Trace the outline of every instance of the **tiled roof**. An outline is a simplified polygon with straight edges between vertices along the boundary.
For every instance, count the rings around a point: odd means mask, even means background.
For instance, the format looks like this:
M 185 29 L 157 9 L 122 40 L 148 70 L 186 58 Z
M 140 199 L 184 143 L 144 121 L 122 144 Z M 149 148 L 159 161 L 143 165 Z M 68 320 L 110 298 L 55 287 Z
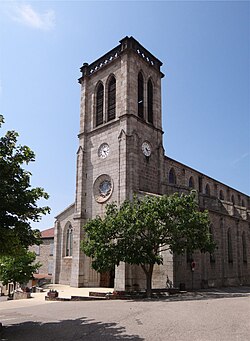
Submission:
M 54 238 L 54 228 L 51 228 L 41 231 L 41 236 L 42 240 L 44 238 Z

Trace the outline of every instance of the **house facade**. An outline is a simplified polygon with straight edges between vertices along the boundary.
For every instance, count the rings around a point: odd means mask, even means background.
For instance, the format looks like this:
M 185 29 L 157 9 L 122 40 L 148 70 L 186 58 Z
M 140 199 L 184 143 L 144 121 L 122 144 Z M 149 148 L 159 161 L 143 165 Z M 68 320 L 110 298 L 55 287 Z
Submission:
M 54 272 L 54 227 L 41 231 L 41 239 L 42 243 L 39 245 L 34 245 L 30 247 L 30 251 L 31 251 L 35 252 L 36 256 L 36 262 L 39 262 L 43 265 L 38 269 L 37 273 L 33 274 L 34 279 L 35 279 L 32 284 L 33 286 L 35 282 L 38 282 L 47 281 L 52 280 L 52 279 Z

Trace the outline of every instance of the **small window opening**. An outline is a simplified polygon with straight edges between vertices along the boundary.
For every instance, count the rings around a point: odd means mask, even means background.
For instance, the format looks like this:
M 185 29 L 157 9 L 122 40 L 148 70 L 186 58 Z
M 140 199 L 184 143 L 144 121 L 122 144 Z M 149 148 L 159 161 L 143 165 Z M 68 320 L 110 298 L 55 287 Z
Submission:
M 206 195 L 210 196 L 210 187 L 208 183 L 205 188 L 205 193 Z
M 194 180 L 192 176 L 189 178 L 189 188 L 194 188 Z
M 175 171 L 172 167 L 169 172 L 169 183 L 172 184 L 176 184 L 176 176 Z
M 72 256 L 72 252 L 73 240 L 73 230 L 71 224 L 67 230 L 66 237 L 66 256 Z
M 222 190 L 220 190 L 219 194 L 219 198 L 220 200 L 224 200 L 224 194 Z

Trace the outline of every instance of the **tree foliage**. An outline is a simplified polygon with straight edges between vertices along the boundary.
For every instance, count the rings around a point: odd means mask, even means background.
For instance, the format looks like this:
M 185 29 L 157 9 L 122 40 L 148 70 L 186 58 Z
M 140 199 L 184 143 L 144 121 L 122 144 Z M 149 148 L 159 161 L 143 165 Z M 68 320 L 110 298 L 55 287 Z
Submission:
M 147 294 L 151 295 L 151 283 L 154 264 L 163 264 L 162 251 L 169 250 L 173 253 L 182 254 L 187 250 L 190 252 L 196 250 L 213 252 L 215 245 L 211 238 L 209 231 L 209 223 L 208 212 L 199 212 L 198 205 L 194 193 L 179 196 L 177 193 L 169 196 L 147 196 L 142 199 L 135 197 L 133 201 L 126 201 L 119 207 L 114 203 L 107 205 L 105 217 L 98 217 L 89 221 L 84 227 L 86 232 L 84 241 L 82 243 L 82 248 L 86 255 L 92 258 L 92 267 L 99 272 L 107 271 L 121 262 L 125 262 L 129 264 L 136 264 L 141 266 L 147 278 Z
M 38 243 L 39 231 L 31 228 L 31 222 L 39 221 L 43 214 L 49 213 L 49 206 L 39 207 L 37 201 L 43 198 L 48 200 L 48 195 L 41 187 L 32 188 L 30 182 L 31 173 L 22 167 L 35 160 L 35 154 L 29 147 L 25 146 L 17 145 L 18 132 L 12 131 L 8 131 L 5 135 L 0 137 L 0 225 L 0 255 L 10 255 L 15 253 L 19 248 L 24 247 Z M 0 128 L 4 120 L 0 114 Z
M 13 282 L 15 287 L 15 283 L 26 284 L 33 276 L 36 271 L 41 265 L 40 262 L 34 263 L 36 256 L 34 252 L 28 251 L 24 248 L 21 248 L 17 254 L 10 256 L 2 256 L 0 259 L 0 279 L 3 283 L 5 285 Z

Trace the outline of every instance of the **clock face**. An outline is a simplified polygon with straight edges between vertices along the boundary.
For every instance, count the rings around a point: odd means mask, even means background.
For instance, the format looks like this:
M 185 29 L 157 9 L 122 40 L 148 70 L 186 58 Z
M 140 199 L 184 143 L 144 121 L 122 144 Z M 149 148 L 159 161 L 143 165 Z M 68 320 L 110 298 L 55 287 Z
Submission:
M 107 157 L 109 153 L 110 149 L 108 144 L 106 143 L 102 143 L 104 144 L 101 144 L 98 150 L 98 156 L 103 159 Z
M 144 141 L 142 145 L 142 151 L 145 156 L 148 157 L 151 155 L 151 146 L 149 142 L 145 141 Z

